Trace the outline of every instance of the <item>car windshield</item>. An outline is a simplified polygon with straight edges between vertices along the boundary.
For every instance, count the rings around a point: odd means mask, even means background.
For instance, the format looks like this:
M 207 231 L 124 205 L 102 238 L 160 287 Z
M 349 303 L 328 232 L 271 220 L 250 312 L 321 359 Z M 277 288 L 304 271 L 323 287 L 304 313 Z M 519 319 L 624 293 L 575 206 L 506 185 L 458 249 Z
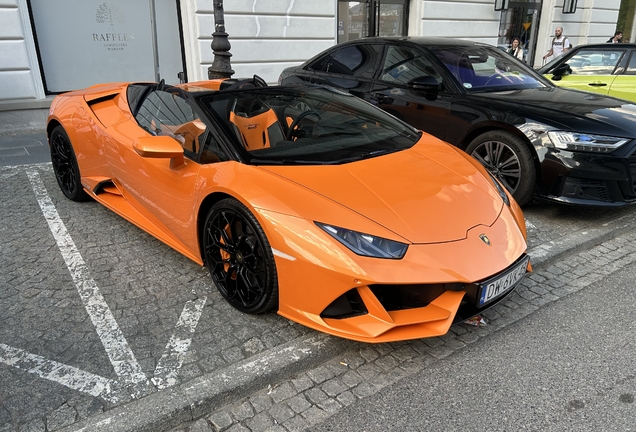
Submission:
M 481 92 L 550 87 L 551 85 L 542 77 L 526 65 L 497 48 L 484 45 L 475 45 L 473 46 L 442 46 L 431 48 L 432 53 L 439 59 L 467 92 Z
M 574 75 L 611 75 L 619 64 L 626 50 L 592 47 L 588 48 L 581 48 L 567 59 L 567 64 L 570 68 L 570 73 Z M 551 71 L 550 67 L 546 69 L 544 73 Z
M 202 97 L 198 101 L 222 124 L 247 163 L 258 165 L 277 164 L 339 164 L 383 155 L 412 147 L 419 140 L 420 132 L 360 99 L 337 90 L 318 87 L 304 86 L 278 87 L 274 86 L 231 92 L 222 92 Z

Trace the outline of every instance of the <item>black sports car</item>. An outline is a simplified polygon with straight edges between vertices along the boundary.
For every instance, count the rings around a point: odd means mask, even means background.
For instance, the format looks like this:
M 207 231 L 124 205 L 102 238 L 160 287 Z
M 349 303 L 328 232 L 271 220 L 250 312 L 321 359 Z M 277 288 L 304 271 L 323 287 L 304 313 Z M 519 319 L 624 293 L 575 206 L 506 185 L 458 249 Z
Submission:
M 284 69 L 278 83 L 311 82 L 345 89 L 418 128 L 458 146 L 476 158 L 501 180 L 521 205 L 526 204 L 536 197 L 572 204 L 601 205 L 622 205 L 636 201 L 636 105 L 610 97 L 558 87 L 529 67 L 497 48 L 486 44 L 445 38 L 402 37 L 398 38 L 371 38 L 347 42 L 334 46 L 297 67 Z

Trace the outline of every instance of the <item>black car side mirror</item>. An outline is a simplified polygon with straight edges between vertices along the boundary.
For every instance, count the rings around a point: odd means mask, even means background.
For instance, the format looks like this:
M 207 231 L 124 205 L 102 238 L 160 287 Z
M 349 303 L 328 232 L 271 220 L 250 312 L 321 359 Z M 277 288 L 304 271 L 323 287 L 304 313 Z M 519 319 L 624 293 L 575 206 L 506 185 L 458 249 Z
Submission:
M 406 84 L 414 91 L 425 93 L 429 96 L 436 97 L 438 91 L 442 90 L 442 84 L 437 81 L 437 79 L 431 76 L 424 76 L 422 77 L 414 78 Z
M 559 81 L 562 77 L 562 76 L 571 74 L 572 72 L 571 68 L 570 67 L 567 63 L 563 63 L 555 68 L 552 72 L 553 75 L 552 80 Z
M 440 90 L 441 86 L 437 79 L 431 76 L 421 76 L 413 79 L 407 83 L 408 87 L 409 87 L 416 91 L 431 92 L 436 92 Z

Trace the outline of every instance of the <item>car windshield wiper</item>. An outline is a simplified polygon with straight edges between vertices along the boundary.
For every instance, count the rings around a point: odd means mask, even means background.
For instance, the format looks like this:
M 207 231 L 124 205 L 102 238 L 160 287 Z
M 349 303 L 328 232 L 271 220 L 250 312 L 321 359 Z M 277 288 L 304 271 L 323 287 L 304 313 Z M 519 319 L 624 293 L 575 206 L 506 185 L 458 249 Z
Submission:
M 353 162 L 357 161 L 371 158 L 400 151 L 402 149 L 383 149 L 381 150 L 377 150 L 358 154 L 358 155 L 347 158 L 339 159 L 336 163 L 342 163 Z
M 275 160 L 255 158 L 251 158 L 250 162 L 255 165 L 321 165 L 333 163 L 331 162 L 320 161 L 314 160 L 286 159 Z

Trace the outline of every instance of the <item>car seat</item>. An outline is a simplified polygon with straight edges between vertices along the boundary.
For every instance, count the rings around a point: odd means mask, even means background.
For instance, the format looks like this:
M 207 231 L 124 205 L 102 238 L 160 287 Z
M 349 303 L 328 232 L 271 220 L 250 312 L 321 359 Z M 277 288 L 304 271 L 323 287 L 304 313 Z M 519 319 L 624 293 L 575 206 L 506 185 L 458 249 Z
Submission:
M 229 114 L 229 120 L 242 143 L 248 151 L 271 147 L 277 143 L 285 140 L 282 127 L 274 110 L 258 98 L 237 98 L 232 107 Z

